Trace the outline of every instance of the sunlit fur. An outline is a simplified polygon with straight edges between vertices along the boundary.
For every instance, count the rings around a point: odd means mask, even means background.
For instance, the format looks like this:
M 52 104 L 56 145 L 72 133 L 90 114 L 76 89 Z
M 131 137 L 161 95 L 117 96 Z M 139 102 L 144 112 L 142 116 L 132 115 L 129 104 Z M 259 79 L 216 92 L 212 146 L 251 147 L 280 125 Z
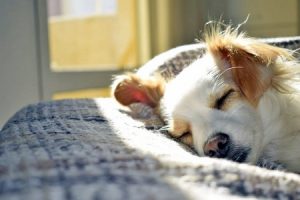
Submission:
M 137 99 L 128 97 L 128 93 L 133 95 L 135 91 L 128 92 L 128 88 L 121 87 L 128 84 L 136 75 L 132 74 L 123 76 L 115 81 L 113 94 L 119 102 L 125 105 L 136 102 L 148 104 L 148 100 L 143 101 L 143 99 L 154 99 L 151 105 L 154 109 L 158 109 L 160 114 L 166 123 L 170 134 L 193 146 L 200 155 L 204 155 L 203 146 L 209 137 L 219 132 L 228 134 L 233 143 L 233 148 L 239 149 L 243 147 L 252 149 L 244 162 L 256 164 L 262 159 L 266 159 L 279 163 L 288 170 L 300 173 L 300 118 L 299 77 L 300 66 L 290 51 L 269 45 L 248 37 L 229 26 L 222 29 L 222 25 L 214 24 L 207 27 L 204 38 L 207 48 L 206 54 L 187 67 L 171 81 L 165 82 L 160 78 L 150 77 L 152 87 L 147 87 L 141 79 L 135 78 L 131 83 L 145 90 L 144 94 L 146 98 Z M 220 106 L 216 106 L 216 101 L 222 97 L 228 90 L 232 90 L 229 96 Z M 160 94 L 154 98 L 147 97 L 151 94 Z M 124 95 L 120 92 L 120 88 L 127 91 Z M 154 88 L 155 92 L 148 92 Z M 124 98 L 128 100 L 122 102 Z

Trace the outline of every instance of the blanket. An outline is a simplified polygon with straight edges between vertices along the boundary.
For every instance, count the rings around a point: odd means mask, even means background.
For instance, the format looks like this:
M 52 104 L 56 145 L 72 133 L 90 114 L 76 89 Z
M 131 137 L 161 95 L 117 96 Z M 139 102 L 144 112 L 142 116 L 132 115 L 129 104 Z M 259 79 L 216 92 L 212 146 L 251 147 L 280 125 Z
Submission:
M 44 102 L 28 106 L 16 113 L 6 124 L 0 132 L 0 199 L 106 199 L 239 199 L 243 198 L 282 199 L 300 199 L 300 175 L 278 171 L 272 171 L 245 164 L 240 164 L 225 160 L 196 156 L 192 150 L 174 140 L 164 133 L 145 125 L 142 121 L 132 118 L 128 113 L 123 111 L 110 99 L 98 99 L 67 100 Z

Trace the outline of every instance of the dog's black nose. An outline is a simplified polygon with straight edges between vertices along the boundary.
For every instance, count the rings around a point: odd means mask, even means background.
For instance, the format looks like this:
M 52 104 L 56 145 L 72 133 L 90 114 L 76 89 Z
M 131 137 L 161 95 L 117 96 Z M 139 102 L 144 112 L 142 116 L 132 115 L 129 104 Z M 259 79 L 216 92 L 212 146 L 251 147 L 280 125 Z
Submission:
M 230 146 L 229 144 L 230 142 L 229 136 L 227 134 L 223 133 L 218 133 L 214 135 L 206 141 L 203 147 L 204 153 L 206 156 L 219 158 L 223 158 L 227 156 Z

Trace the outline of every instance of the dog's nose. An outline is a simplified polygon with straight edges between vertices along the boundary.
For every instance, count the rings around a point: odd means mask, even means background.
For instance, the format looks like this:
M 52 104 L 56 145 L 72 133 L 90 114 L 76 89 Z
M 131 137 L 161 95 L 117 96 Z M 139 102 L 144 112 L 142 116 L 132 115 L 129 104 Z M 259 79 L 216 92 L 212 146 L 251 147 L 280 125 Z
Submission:
M 229 146 L 230 141 L 228 140 L 230 140 L 228 135 L 224 133 L 217 133 L 217 134 L 208 139 L 204 145 L 203 149 L 205 155 L 211 157 L 222 158 L 226 157 L 229 150 L 230 144 Z

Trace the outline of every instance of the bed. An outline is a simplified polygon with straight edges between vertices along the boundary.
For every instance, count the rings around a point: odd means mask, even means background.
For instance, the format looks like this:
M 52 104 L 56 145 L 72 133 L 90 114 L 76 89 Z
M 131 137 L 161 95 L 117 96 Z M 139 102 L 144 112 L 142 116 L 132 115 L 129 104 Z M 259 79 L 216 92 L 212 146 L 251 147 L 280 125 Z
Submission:
M 277 170 L 270 170 L 245 164 L 240 164 L 222 159 L 216 159 L 198 156 L 193 150 L 168 136 L 167 132 L 159 130 L 162 125 L 154 115 L 135 115 L 129 111 L 122 108 L 110 98 L 100 98 L 96 99 L 75 99 L 41 102 L 24 107 L 8 120 L 0 132 L 0 199 L 28 199 L 32 200 L 49 199 L 65 200 L 82 199 L 208 199 L 300 199 L 300 175 Z M 202 43 L 178 47 L 161 54 L 151 60 L 140 69 L 140 73 L 148 73 L 159 72 L 167 77 L 176 75 L 186 66 L 202 55 L 205 49 Z M 264 39 L 265 42 L 295 50 L 300 47 L 300 37 Z

